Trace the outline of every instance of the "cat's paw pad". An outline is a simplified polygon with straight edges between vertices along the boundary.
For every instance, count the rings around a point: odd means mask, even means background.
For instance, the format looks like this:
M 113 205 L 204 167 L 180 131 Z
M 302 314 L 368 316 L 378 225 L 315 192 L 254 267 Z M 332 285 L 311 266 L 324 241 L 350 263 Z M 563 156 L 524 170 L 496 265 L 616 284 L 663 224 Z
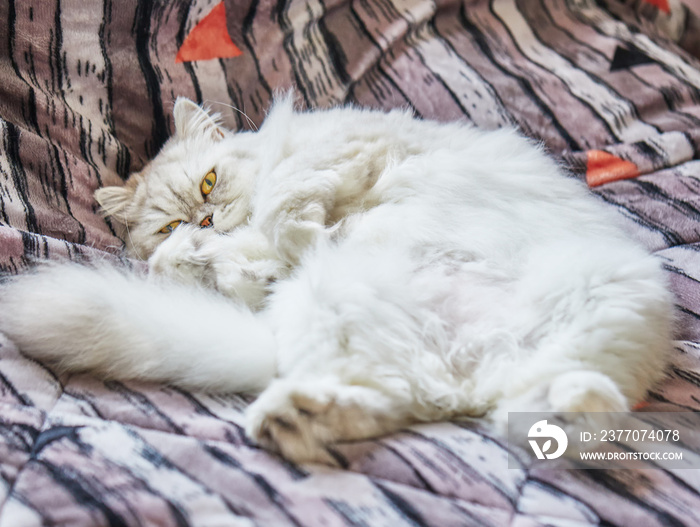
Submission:
M 592 371 L 573 371 L 557 376 L 549 388 L 548 399 L 551 406 L 555 411 L 564 412 L 624 412 L 629 409 L 627 400 L 618 387 L 611 378 L 601 373 Z

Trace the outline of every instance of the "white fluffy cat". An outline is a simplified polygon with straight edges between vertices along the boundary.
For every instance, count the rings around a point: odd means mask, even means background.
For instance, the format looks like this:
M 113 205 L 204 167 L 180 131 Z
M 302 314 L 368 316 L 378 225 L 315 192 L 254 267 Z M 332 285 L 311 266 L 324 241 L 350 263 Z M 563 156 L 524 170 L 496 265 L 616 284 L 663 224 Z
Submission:
M 404 110 L 384 113 L 347 108 L 296 114 L 288 97 L 276 102 L 260 131 L 233 133 L 222 128 L 213 116 L 186 99 L 178 99 L 174 112 L 176 132 L 153 161 L 121 187 L 102 188 L 95 195 L 107 214 L 124 226 L 128 251 L 149 261 L 149 276 L 105 266 L 53 265 L 18 279 L 5 288 L 0 309 L 0 327 L 27 354 L 71 371 L 90 370 L 105 377 L 164 381 L 186 387 L 225 391 L 263 391 L 246 413 L 248 435 L 294 461 L 329 460 L 326 445 L 388 433 L 410 423 L 488 414 L 502 424 L 510 411 L 625 411 L 662 377 L 671 340 L 672 304 L 659 263 L 624 235 L 613 216 L 580 182 L 568 177 L 535 146 L 512 130 L 485 132 L 460 123 L 442 124 L 414 119 Z

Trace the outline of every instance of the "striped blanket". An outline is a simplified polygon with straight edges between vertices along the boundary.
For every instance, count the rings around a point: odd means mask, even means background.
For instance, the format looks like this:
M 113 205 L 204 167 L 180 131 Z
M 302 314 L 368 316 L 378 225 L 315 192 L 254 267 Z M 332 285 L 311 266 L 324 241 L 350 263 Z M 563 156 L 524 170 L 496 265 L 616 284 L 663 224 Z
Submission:
M 88 259 L 120 254 L 121 243 L 91 197 L 97 186 L 118 184 L 155 154 L 173 129 L 172 102 L 180 94 L 211 105 L 232 129 L 247 129 L 261 122 L 275 90 L 295 87 L 308 108 L 325 107 L 347 102 L 373 108 L 411 107 L 418 116 L 446 121 L 464 118 L 488 129 L 513 123 L 537 140 L 622 216 L 628 232 L 662 257 L 678 300 L 677 343 L 667 381 L 649 396 L 650 410 L 700 410 L 700 19 L 679 0 L 239 0 L 101 0 L 0 0 L 0 270 L 6 277 L 39 259 Z M 215 396 L 156 385 L 100 381 L 87 375 L 60 376 L 23 356 L 7 338 L 0 338 L 0 526 L 69 525 L 383 526 L 700 525 L 700 470 L 663 470 L 650 463 L 647 470 L 543 470 L 526 465 L 508 469 L 508 443 L 475 423 L 441 423 L 417 426 L 388 437 L 339 447 L 343 468 L 292 465 L 252 445 L 241 432 L 242 414 L 249 400 L 239 396 Z

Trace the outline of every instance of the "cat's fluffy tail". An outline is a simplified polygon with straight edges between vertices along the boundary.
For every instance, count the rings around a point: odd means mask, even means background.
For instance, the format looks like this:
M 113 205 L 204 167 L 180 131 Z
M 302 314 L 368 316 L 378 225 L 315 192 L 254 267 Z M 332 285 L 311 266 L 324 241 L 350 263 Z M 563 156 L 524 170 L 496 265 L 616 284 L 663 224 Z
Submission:
M 153 282 L 138 273 L 103 265 L 92 267 L 74 264 L 46 265 L 33 272 L 14 279 L 0 289 L 0 329 L 27 355 L 54 365 L 60 371 L 90 371 L 104 378 L 133 379 L 167 382 L 187 388 L 250 393 L 264 389 L 276 373 L 275 338 L 263 322 L 244 306 L 240 306 L 213 292 L 172 283 Z

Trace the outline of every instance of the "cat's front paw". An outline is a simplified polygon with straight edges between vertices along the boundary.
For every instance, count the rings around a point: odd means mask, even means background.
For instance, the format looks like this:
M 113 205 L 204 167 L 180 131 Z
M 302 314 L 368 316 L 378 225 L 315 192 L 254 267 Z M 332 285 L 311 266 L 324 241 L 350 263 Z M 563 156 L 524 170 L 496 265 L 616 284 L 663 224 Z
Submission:
M 273 382 L 246 411 L 246 434 L 264 448 L 280 453 L 283 457 L 296 462 L 317 462 L 334 465 L 338 463 L 327 448 L 333 443 L 374 437 L 397 429 L 407 421 L 401 418 L 400 411 L 387 396 L 371 388 L 343 384 L 336 380 L 315 378 L 304 380 L 281 379 Z
M 203 249 L 205 245 L 210 244 L 213 238 L 219 235 L 211 229 L 204 229 L 190 225 L 183 224 L 176 228 L 167 239 L 160 244 L 148 261 L 149 275 L 152 278 L 164 277 L 180 283 L 213 285 L 210 266 L 210 260 L 207 254 Z
M 315 247 L 322 240 L 327 238 L 326 230 L 324 226 L 316 221 L 304 220 L 288 220 L 275 226 L 272 233 L 274 245 L 280 257 L 291 264 L 297 264 L 300 260 L 304 252 Z
M 261 306 L 270 289 L 271 284 L 287 276 L 290 270 L 288 265 L 276 256 L 275 252 L 266 236 L 255 228 L 242 228 L 221 237 L 216 253 L 211 259 L 215 280 L 215 288 L 228 297 L 243 301 L 252 308 L 257 308 Z
M 250 307 L 256 309 L 262 306 L 272 284 L 288 275 L 289 268 L 280 261 L 271 259 L 249 260 L 239 257 L 234 257 L 217 260 L 213 266 L 216 279 L 215 288 L 228 297 L 241 300 Z
M 212 229 L 203 229 L 190 225 L 180 225 L 156 250 L 149 260 L 149 276 L 155 279 L 163 277 L 181 283 L 202 285 L 210 287 L 235 300 L 240 301 L 253 308 L 260 307 L 272 283 L 288 275 L 289 267 L 282 261 L 273 257 L 273 252 L 266 238 L 260 233 L 250 230 L 242 229 L 230 234 L 217 233 Z

